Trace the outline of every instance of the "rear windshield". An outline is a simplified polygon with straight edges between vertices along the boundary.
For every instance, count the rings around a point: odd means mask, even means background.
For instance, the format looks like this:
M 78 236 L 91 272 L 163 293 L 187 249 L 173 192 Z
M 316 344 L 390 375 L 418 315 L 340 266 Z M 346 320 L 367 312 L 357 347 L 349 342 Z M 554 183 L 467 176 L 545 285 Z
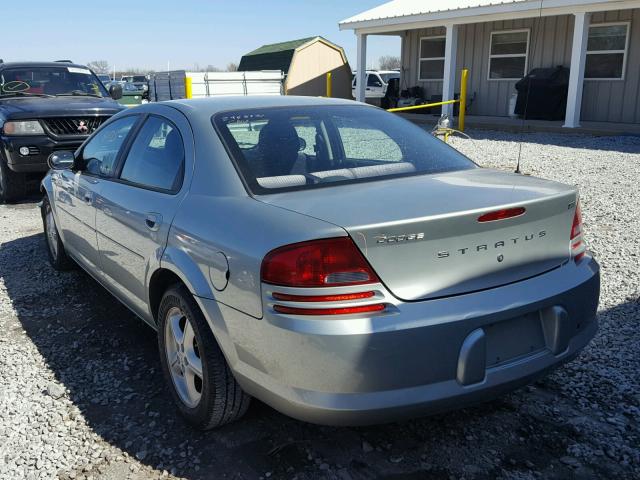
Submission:
M 475 168 L 475 164 L 460 153 L 413 124 L 395 115 L 376 108 L 358 105 L 338 106 L 284 107 L 243 110 L 220 113 L 214 117 L 214 123 L 246 183 L 254 194 L 262 194 L 280 191 L 312 188 L 343 183 L 363 182 L 392 177 L 428 174 Z

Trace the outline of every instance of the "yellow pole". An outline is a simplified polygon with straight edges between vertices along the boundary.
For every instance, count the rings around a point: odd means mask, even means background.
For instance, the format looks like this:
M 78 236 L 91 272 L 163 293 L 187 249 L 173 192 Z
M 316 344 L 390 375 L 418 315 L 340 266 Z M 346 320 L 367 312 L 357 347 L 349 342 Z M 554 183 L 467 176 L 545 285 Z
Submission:
M 185 95 L 187 99 L 191 99 L 192 97 L 192 78 L 190 77 L 185 77 Z
M 332 97 L 332 74 L 333 73 L 329 72 L 326 75 L 326 96 L 328 97 Z
M 463 132 L 465 127 L 466 102 L 467 92 L 468 69 L 463 69 L 461 75 L 461 84 L 459 101 L 460 101 L 459 111 L 458 126 L 459 131 Z

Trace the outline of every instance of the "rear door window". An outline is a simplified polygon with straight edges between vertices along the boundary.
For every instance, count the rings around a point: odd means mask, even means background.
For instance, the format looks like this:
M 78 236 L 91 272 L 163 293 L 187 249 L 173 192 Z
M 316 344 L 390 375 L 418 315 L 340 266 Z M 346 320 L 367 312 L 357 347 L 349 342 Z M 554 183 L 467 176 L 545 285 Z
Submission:
M 184 169 L 184 146 L 182 137 L 176 126 L 167 119 L 155 116 L 150 116 L 139 131 L 128 153 L 120 175 L 120 179 L 139 186 L 161 191 L 176 192 L 181 188 Z

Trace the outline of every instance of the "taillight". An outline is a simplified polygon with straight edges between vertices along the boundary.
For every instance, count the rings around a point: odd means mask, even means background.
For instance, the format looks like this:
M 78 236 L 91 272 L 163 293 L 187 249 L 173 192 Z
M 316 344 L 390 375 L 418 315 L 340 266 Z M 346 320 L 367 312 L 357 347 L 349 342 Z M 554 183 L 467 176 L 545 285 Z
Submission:
M 572 257 L 577 262 L 585 255 L 586 249 L 582 234 L 582 219 L 580 205 L 578 201 L 576 207 L 571 230 L 571 234 L 570 238 Z
M 339 287 L 377 283 L 379 279 L 350 237 L 341 237 L 291 244 L 274 250 L 267 254 L 262 262 L 261 275 L 262 281 L 275 286 L 300 288 Z M 375 292 L 364 287 L 361 291 L 345 291 L 340 288 L 330 290 L 325 295 L 314 290 L 307 294 L 298 290 L 293 293 L 273 291 L 270 296 L 278 303 L 273 305 L 274 311 L 282 314 L 319 316 L 346 315 L 382 312 L 387 308 L 387 304 L 379 302 Z M 304 307 L 298 304 L 305 303 Z
M 340 302 L 364 299 L 374 297 L 375 292 L 371 291 L 367 291 L 363 292 L 349 293 L 344 294 L 322 295 L 298 295 L 286 294 L 275 292 L 272 295 L 274 299 L 283 301 L 298 302 Z
M 320 287 L 354 285 L 378 282 L 378 278 L 366 260 L 353 242 L 348 236 L 339 238 L 323 239 L 293 244 L 278 248 L 267 254 L 263 260 L 261 271 L 262 281 L 271 284 L 292 287 Z
M 361 305 L 348 307 L 326 308 L 304 308 L 275 305 L 274 310 L 280 313 L 299 315 L 341 315 L 380 312 L 386 308 L 384 304 L 372 304 L 370 305 Z

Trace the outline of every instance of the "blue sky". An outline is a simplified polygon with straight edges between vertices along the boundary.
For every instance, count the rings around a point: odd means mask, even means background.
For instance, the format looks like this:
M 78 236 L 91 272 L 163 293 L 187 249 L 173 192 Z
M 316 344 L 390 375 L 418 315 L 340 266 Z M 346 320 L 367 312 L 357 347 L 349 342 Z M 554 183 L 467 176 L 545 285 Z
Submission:
M 210 64 L 223 68 L 230 62 L 238 63 L 242 54 L 265 44 L 317 35 L 321 35 L 345 48 L 351 65 L 355 68 L 356 39 L 352 31 L 338 31 L 338 21 L 380 4 L 385 0 L 179 0 L 142 0 L 72 1 L 30 0 L 27 5 L 16 2 L 2 2 L 2 42 L 0 56 L 4 61 L 70 59 L 81 64 L 94 60 L 106 60 L 120 70 L 131 67 L 164 70 L 169 60 L 171 68 L 191 69 L 196 64 L 202 67 Z M 368 67 L 374 67 L 382 54 L 400 55 L 400 41 L 398 37 L 368 37 Z

